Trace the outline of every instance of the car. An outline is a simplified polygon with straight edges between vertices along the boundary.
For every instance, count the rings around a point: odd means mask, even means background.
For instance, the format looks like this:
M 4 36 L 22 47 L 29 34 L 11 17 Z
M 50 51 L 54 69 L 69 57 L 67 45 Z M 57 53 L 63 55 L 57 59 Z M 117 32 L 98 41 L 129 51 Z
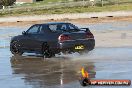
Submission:
M 95 46 L 95 42 L 94 35 L 90 32 L 89 28 L 79 28 L 73 24 L 72 23 L 64 22 L 48 22 L 50 23 L 36 24 L 32 25 L 27 31 L 23 31 L 22 34 L 23 35 L 17 35 L 19 36 L 12 37 L 10 44 L 10 51 L 15 55 L 21 55 L 25 52 L 33 52 L 37 53 L 42 54 L 44 58 L 50 58 L 54 56 L 56 55 L 54 54 L 60 54 L 61 52 L 65 54 L 70 53 L 78 52 L 80 53 L 93 50 Z

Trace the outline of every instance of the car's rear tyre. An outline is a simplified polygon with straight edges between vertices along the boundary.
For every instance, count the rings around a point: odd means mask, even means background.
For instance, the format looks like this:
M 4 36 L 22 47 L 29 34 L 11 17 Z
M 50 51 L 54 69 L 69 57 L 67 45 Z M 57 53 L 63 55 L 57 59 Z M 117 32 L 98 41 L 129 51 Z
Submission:
M 55 55 L 50 49 L 48 44 L 46 43 L 44 43 L 42 49 L 42 53 L 44 58 L 50 58 L 55 56 Z
M 87 50 L 83 50 L 85 51 L 79 51 L 78 53 L 81 55 L 87 54 L 89 51 Z
M 22 55 L 24 53 L 20 50 L 19 45 L 17 41 L 15 41 L 11 43 L 10 48 L 11 53 L 15 55 Z

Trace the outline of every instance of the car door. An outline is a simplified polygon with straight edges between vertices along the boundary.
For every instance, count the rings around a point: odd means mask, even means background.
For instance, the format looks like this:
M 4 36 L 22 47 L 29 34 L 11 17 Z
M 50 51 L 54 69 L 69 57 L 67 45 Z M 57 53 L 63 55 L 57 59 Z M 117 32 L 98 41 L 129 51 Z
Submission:
M 48 27 L 47 31 L 50 31 L 46 33 L 48 34 L 44 34 L 48 36 L 46 37 L 49 45 L 51 48 L 58 48 L 58 38 L 61 33 L 62 35 L 62 31 L 57 30 L 59 29 L 59 24 L 51 24 L 47 25 Z
M 27 49 L 32 51 L 37 49 L 38 43 L 38 37 L 39 33 L 40 25 L 35 25 L 31 26 L 26 32 L 26 35 L 24 37 L 23 43 L 26 49 Z

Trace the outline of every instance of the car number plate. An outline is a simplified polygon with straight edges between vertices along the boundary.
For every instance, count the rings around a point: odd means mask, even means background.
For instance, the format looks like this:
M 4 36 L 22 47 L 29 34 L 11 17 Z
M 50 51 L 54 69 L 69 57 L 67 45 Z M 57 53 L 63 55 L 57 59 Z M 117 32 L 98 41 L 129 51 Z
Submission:
M 83 45 L 79 45 L 74 47 L 76 48 L 74 49 L 79 50 L 84 49 L 84 46 Z

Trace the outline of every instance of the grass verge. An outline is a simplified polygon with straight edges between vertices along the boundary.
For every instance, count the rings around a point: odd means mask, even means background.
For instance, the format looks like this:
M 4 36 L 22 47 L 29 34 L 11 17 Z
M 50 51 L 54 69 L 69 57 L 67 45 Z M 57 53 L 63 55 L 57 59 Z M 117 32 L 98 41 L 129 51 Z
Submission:
M 88 7 L 87 6 L 83 7 L 71 7 L 67 8 L 69 7 L 56 8 L 42 9 L 35 9 L 21 10 L 6 11 L 2 11 L 0 14 L 0 17 L 7 16 L 15 16 L 30 15 L 37 15 L 52 14 L 57 14 L 72 13 L 77 13 L 92 12 L 96 12 L 111 11 L 128 11 L 132 10 L 132 5 L 130 2 L 129 4 L 115 5 L 109 5 L 101 7 L 97 6 L 93 6 L 92 8 L 92 6 Z

